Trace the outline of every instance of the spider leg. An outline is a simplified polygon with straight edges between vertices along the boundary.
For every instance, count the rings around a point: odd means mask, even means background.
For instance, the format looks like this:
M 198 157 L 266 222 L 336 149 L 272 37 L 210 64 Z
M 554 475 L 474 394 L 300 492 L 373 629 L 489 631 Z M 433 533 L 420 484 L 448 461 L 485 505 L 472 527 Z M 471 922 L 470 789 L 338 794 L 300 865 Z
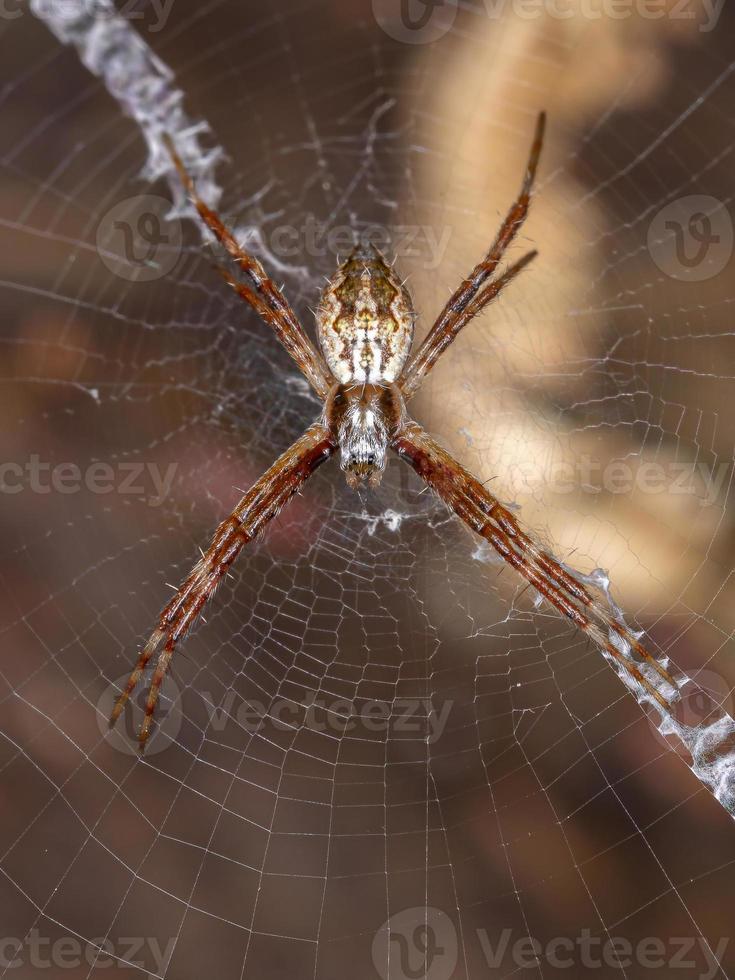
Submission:
M 464 326 L 472 319 L 485 309 L 488 304 L 500 294 L 504 288 L 518 276 L 538 254 L 535 249 L 526 254 L 506 270 L 500 277 L 490 282 L 460 314 L 449 323 L 443 331 L 437 335 L 431 349 L 431 362 L 426 369 L 423 375 L 418 376 L 418 382 L 412 383 L 410 374 L 401 385 L 401 389 L 405 400 L 415 393 L 422 379 L 444 351 L 453 341 Z
M 452 295 L 417 351 L 410 360 L 404 372 L 401 384 L 403 395 L 407 400 L 415 393 L 444 350 L 450 345 L 465 324 L 482 310 L 499 289 L 483 303 L 474 305 L 483 287 L 496 270 L 504 254 L 522 226 L 527 216 L 530 204 L 532 187 L 536 176 L 545 133 L 546 115 L 542 112 L 539 116 L 523 183 L 518 197 L 508 212 L 492 246 L 486 255 Z M 513 267 L 515 271 L 506 282 L 513 278 L 536 254 L 532 252 Z
M 391 446 L 470 528 L 485 539 L 505 561 L 513 567 L 563 615 L 578 627 L 629 674 L 664 711 L 671 713 L 671 703 L 626 653 L 633 652 L 652 668 L 672 691 L 671 699 L 678 697 L 678 686 L 666 669 L 648 652 L 624 624 L 613 617 L 572 572 L 539 546 L 522 527 L 516 517 L 416 423 L 410 421 L 399 431 Z
M 203 221 L 252 284 L 254 291 L 244 287 L 242 292 L 232 279 L 225 275 L 226 280 L 274 329 L 278 338 L 297 364 L 319 397 L 325 398 L 334 383 L 323 359 L 309 339 L 284 294 L 268 275 L 259 260 L 242 248 L 216 212 L 208 207 L 198 195 L 193 180 L 187 171 L 170 136 L 165 133 L 163 138 L 182 182 Z M 259 300 L 257 305 L 252 299 L 256 294 Z M 263 310 L 267 308 L 269 312 L 267 317 Z
M 163 680 L 168 669 L 177 643 L 183 640 L 243 547 L 257 536 L 320 465 L 332 455 L 335 445 L 327 429 L 317 422 L 309 428 L 265 473 L 242 498 L 230 516 L 218 526 L 208 550 L 197 563 L 179 590 L 160 615 L 158 624 L 140 655 L 124 690 L 118 698 L 111 714 L 110 724 L 114 725 L 150 660 L 162 644 L 147 698 L 144 718 L 139 734 L 139 743 L 142 751 L 149 736 L 154 712 Z

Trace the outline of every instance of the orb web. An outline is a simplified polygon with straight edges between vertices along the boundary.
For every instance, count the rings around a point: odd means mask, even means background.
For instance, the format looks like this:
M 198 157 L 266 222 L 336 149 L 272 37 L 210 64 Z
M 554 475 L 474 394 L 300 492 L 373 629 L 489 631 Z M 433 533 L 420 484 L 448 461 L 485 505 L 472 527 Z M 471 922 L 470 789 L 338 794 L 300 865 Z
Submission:
M 2 976 L 50 965 L 95 978 L 117 964 L 154 977 L 463 977 L 594 972 L 637 977 L 656 967 L 695 977 L 729 976 L 732 888 L 732 359 L 731 18 L 656 21 L 519 16 L 513 4 L 469 4 L 419 44 L 389 4 L 298 2 L 279 5 L 70 5 L 35 2 L 4 20 L 2 175 L 5 437 L 2 686 Z M 411 408 L 565 562 L 585 575 L 682 679 L 677 717 L 662 720 L 577 632 L 490 554 L 395 460 L 376 494 L 349 492 L 336 466 L 325 467 L 238 562 L 176 660 L 147 757 L 134 754 L 134 712 L 114 735 L 105 726 L 111 701 L 162 606 L 240 495 L 321 410 L 294 365 L 210 268 L 221 257 L 193 218 L 160 143 L 163 131 L 173 135 L 205 198 L 220 209 L 283 287 L 308 328 L 321 285 L 356 235 L 368 234 L 395 255 L 417 302 L 420 332 L 483 252 L 518 187 L 536 112 L 546 106 L 552 124 L 532 216 L 522 238 L 540 247 L 540 260 L 444 357 Z

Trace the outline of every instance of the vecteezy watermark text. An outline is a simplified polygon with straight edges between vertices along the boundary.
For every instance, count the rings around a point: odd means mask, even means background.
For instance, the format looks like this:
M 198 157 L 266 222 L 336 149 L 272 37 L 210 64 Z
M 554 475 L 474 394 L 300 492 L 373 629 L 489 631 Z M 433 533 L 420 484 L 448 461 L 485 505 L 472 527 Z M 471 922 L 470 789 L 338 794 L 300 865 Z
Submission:
M 137 23 L 143 29 L 151 33 L 157 33 L 165 27 L 170 15 L 174 0 L 148 0 L 144 5 L 138 0 L 122 0 L 117 4 L 102 5 L 96 0 L 36 0 L 33 10 L 35 14 L 43 19 L 62 19 L 72 24 L 86 17 L 93 17 L 98 22 L 106 19 L 119 18 Z M 0 0 L 0 20 L 15 20 L 22 16 L 29 7 L 28 0 Z
M 712 980 L 720 970 L 719 962 L 730 942 L 729 938 L 720 939 L 714 951 L 703 937 L 646 937 L 634 942 L 625 937 L 607 937 L 595 936 L 590 929 L 582 929 L 577 937 L 556 937 L 544 942 L 529 936 L 514 939 L 512 929 L 506 928 L 494 942 L 486 929 L 478 929 L 477 934 L 486 961 L 491 968 L 499 968 L 508 955 L 518 968 L 532 968 L 544 963 L 553 969 L 569 970 L 582 968 L 588 970 L 607 968 L 628 970 L 635 967 L 650 970 L 696 969 L 699 961 L 703 968 L 696 976 L 701 980 Z
M 702 33 L 713 31 L 718 24 L 724 5 L 724 0 L 483 0 L 482 4 L 472 9 L 473 16 L 483 10 L 488 18 L 494 20 L 514 16 L 521 20 L 532 21 L 545 17 L 557 20 L 568 20 L 574 18 L 593 21 L 603 20 L 620 21 L 635 18 L 648 21 L 668 20 L 694 22 Z M 380 27 L 393 39 L 409 44 L 427 44 L 437 41 L 452 29 L 460 8 L 459 0 L 372 0 L 373 14 Z
M 335 698 L 309 691 L 301 701 L 282 698 L 273 702 L 243 701 L 231 689 L 220 704 L 215 704 L 210 695 L 202 694 L 209 707 L 209 724 L 214 731 L 222 731 L 229 721 L 233 721 L 246 732 L 254 734 L 270 726 L 283 730 L 304 729 L 312 732 L 333 734 L 336 738 L 361 732 L 368 733 L 390 732 L 394 736 L 415 736 L 433 745 L 442 737 L 454 703 L 447 700 L 438 705 L 430 698 L 399 698 L 389 701 Z
M 451 700 L 403 697 L 389 700 L 339 698 L 315 691 L 306 692 L 301 699 L 277 698 L 270 700 L 244 699 L 230 688 L 220 700 L 207 691 L 199 692 L 206 709 L 208 728 L 219 734 L 231 724 L 250 736 L 269 731 L 306 731 L 340 738 L 348 736 L 367 739 L 382 732 L 392 739 L 416 740 L 435 745 L 445 732 L 454 704 Z M 127 754 L 137 754 L 136 735 L 144 715 L 148 684 L 139 684 L 126 705 L 123 723 L 110 731 L 107 720 L 119 693 L 124 690 L 128 677 L 126 673 L 106 686 L 98 699 L 96 716 L 101 734 L 112 747 Z M 147 753 L 161 752 L 176 742 L 183 722 L 182 691 L 168 674 L 163 683 L 161 708 Z
M 369 225 L 359 230 L 349 225 L 335 225 L 320 221 L 313 215 L 307 215 L 302 222 L 295 224 L 280 224 L 270 229 L 248 228 L 239 237 L 243 247 L 251 247 L 258 253 L 271 255 L 283 260 L 299 260 L 306 256 L 313 258 L 331 257 L 335 263 L 358 244 L 372 244 L 389 257 L 399 259 L 416 259 L 423 269 L 436 270 L 447 252 L 452 232 L 449 226 L 437 228 L 430 225 L 396 224 L 390 227 L 378 224 Z
M 624 936 L 596 935 L 586 927 L 577 936 L 557 936 L 543 941 L 529 935 L 517 935 L 509 927 L 494 935 L 483 927 L 473 931 L 463 930 L 463 945 L 466 951 L 468 943 L 477 943 L 479 955 L 491 971 L 514 968 L 521 971 L 537 969 L 566 971 L 566 975 L 579 976 L 581 971 L 608 970 L 632 970 L 635 976 L 649 975 L 648 971 L 664 971 L 688 970 L 687 975 L 702 980 L 713 980 L 721 970 L 720 964 L 730 943 L 729 937 L 710 943 L 702 937 L 646 937 L 633 941 Z M 390 980 L 409 980 L 420 976 L 429 980 L 449 980 L 457 966 L 459 949 L 456 926 L 450 917 L 440 909 L 429 907 L 414 907 L 394 914 L 376 931 L 372 946 L 373 963 L 379 975 L 386 980 L 390 968 Z
M 121 967 L 146 971 L 152 967 L 154 975 L 162 976 L 172 953 L 176 939 L 170 939 L 164 945 L 157 937 L 120 937 L 114 941 L 108 938 L 100 937 L 85 941 L 75 936 L 65 936 L 54 939 L 42 935 L 39 930 L 34 928 L 24 938 L 14 937 L 0 937 L 0 969 L 10 971 L 28 966 L 35 970 L 65 969 Z
M 72 462 L 53 463 L 42 460 L 38 454 L 33 454 L 24 462 L 0 461 L 0 493 L 14 495 L 27 491 L 42 495 L 57 494 L 72 495 L 84 490 L 94 494 L 105 495 L 113 493 L 143 497 L 151 507 L 160 506 L 169 495 L 177 469 L 177 463 L 171 463 L 163 470 L 157 464 L 139 461 L 130 461 L 111 463 L 100 461 L 93 462 L 84 467 Z
M 626 495 L 636 493 L 648 495 L 692 496 L 701 507 L 710 507 L 723 499 L 725 489 L 732 474 L 732 462 L 725 462 L 712 466 L 704 462 L 696 463 L 619 458 L 604 462 L 582 454 L 573 460 L 559 461 L 543 467 L 530 462 L 526 465 L 513 465 L 504 473 L 504 482 L 516 492 L 528 492 L 541 483 L 552 493 L 563 495 L 578 492 L 597 494 L 604 492 L 615 495 Z
M 625 20 L 634 17 L 655 21 L 666 19 L 673 20 L 698 21 L 701 32 L 708 32 L 714 29 L 719 20 L 725 0 L 484 0 L 485 9 L 489 17 L 499 18 L 507 11 L 511 11 L 521 19 L 536 19 L 543 15 L 556 19 L 566 20 L 576 16 L 589 20 Z
M 558 460 L 528 459 L 501 467 L 503 488 L 512 496 L 533 493 L 540 487 L 550 494 L 561 495 L 580 494 L 608 494 L 619 496 L 637 494 L 648 496 L 690 497 L 699 507 L 723 506 L 733 477 L 733 465 L 730 460 L 714 465 L 701 461 L 697 463 L 669 460 L 661 462 L 633 457 L 617 458 L 605 461 L 582 454 L 573 458 Z M 415 503 L 416 493 L 415 484 L 407 468 L 397 469 L 397 489 L 391 488 L 389 493 L 397 495 L 399 500 L 409 505 Z M 440 483 L 443 475 L 439 471 L 434 478 Z M 451 483 L 454 474 L 447 472 L 446 479 Z M 378 489 L 378 495 L 387 491 Z

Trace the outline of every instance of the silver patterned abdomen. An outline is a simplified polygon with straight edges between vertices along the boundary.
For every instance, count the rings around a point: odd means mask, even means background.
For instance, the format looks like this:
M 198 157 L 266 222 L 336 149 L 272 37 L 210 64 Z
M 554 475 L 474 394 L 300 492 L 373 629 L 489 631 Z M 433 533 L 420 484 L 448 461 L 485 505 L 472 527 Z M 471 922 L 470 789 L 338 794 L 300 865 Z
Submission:
M 415 316 L 409 294 L 377 249 L 371 245 L 358 245 L 325 288 L 317 312 L 317 327 L 320 344 L 328 365 L 337 380 L 343 384 L 358 382 L 373 384 L 391 383 L 398 378 L 411 348 Z

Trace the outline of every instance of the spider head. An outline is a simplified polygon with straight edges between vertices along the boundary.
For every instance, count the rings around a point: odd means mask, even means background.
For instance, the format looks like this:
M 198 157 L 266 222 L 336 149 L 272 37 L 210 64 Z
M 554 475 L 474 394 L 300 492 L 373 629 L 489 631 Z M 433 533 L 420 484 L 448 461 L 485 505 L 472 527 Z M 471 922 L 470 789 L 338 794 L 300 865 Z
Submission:
M 326 408 L 326 419 L 335 434 L 340 450 L 340 464 L 349 486 L 355 490 L 365 483 L 371 488 L 376 488 L 380 483 L 386 465 L 389 442 L 403 414 L 403 404 L 399 391 L 392 386 L 360 385 L 342 385 L 336 388 L 328 400 Z

